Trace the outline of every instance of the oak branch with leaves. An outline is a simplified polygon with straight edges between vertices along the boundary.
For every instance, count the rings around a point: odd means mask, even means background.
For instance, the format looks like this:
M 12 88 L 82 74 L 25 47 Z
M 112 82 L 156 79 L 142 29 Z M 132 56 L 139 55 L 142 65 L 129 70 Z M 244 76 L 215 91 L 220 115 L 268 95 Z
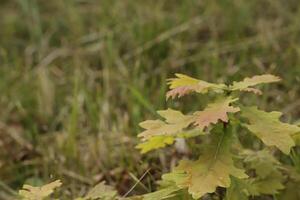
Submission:
M 280 152 L 276 153 L 292 159 L 293 155 L 289 155 L 293 146 L 299 141 L 300 130 L 299 126 L 284 123 L 279 120 L 281 113 L 276 111 L 270 112 L 263 111 L 254 106 L 249 107 L 241 104 L 239 98 L 240 92 L 248 92 L 261 95 L 262 91 L 253 87 L 259 84 L 276 82 L 281 81 L 279 77 L 267 74 L 246 78 L 240 82 L 234 82 L 230 85 L 210 83 L 177 73 L 176 77 L 169 80 L 170 91 L 166 94 L 167 99 L 185 96 L 193 92 L 204 94 L 212 93 L 213 100 L 201 111 L 196 111 L 190 114 L 186 114 L 172 109 L 162 110 L 157 113 L 165 120 L 146 120 L 139 125 L 146 130 L 139 134 L 142 141 L 137 147 L 143 153 L 173 144 L 177 138 L 192 139 L 200 139 L 200 154 L 198 160 L 181 160 L 176 168 L 162 176 L 159 189 L 154 192 L 139 196 L 127 197 L 120 197 L 112 187 L 105 185 L 102 181 L 83 197 L 79 197 L 76 200 L 185 200 L 190 200 L 217 195 L 219 199 L 232 200 L 245 200 L 255 196 L 273 195 L 278 200 L 300 200 L 300 194 L 300 175 L 296 167 L 275 157 L 273 152 Z M 23 200 L 36 200 L 47 199 L 55 189 L 62 184 L 59 180 L 41 187 L 23 186 L 19 193 Z M 260 148 L 253 149 L 245 148 L 241 140 L 241 128 L 253 134 L 256 141 L 261 141 Z M 226 188 L 226 193 L 219 191 L 225 191 L 217 188 Z M 204 198 L 208 200 L 217 198 Z M 242 137 L 250 137 L 249 134 Z M 252 137 L 249 141 L 254 141 Z
M 240 200 L 247 199 L 251 196 L 268 195 L 274 195 L 284 188 L 284 176 L 281 163 L 275 159 L 271 151 L 273 147 L 288 155 L 295 144 L 294 138 L 300 131 L 299 126 L 284 123 L 279 120 L 281 112 L 265 112 L 254 106 L 249 107 L 241 104 L 239 98 L 240 92 L 250 92 L 261 96 L 262 91 L 253 87 L 259 84 L 277 82 L 282 80 L 278 77 L 270 74 L 255 76 L 251 78 L 246 78 L 240 82 L 234 82 L 230 85 L 210 83 L 181 74 L 176 74 L 176 78 L 169 79 L 170 91 L 166 94 L 167 99 L 185 96 L 193 92 L 202 94 L 215 93 L 214 98 L 204 110 L 186 114 L 176 110 L 170 109 L 158 111 L 159 115 L 166 120 L 148 120 L 139 124 L 145 129 L 139 136 L 142 142 L 136 147 L 144 153 L 173 144 L 178 137 L 187 139 L 198 137 L 202 139 L 200 155 L 198 160 L 181 160 L 176 168 L 169 173 L 162 176 L 161 187 L 158 191 L 145 195 L 145 199 L 198 199 L 209 193 L 215 193 L 218 187 L 227 188 L 224 198 L 228 200 Z M 239 140 L 239 134 L 236 127 L 243 127 L 253 134 L 265 144 L 265 148 L 256 151 L 244 148 Z M 251 170 L 256 172 L 251 174 Z

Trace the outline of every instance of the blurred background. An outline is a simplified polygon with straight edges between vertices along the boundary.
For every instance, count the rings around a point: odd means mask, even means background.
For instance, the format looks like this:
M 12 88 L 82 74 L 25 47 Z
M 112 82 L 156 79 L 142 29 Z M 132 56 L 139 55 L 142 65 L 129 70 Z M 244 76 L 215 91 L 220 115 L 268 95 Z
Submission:
M 152 191 L 155 180 L 159 179 L 162 172 L 168 171 L 176 162 L 178 154 L 173 148 L 142 155 L 134 148 L 138 142 L 137 135 L 141 130 L 137 124 L 143 120 L 157 117 L 155 110 L 164 109 L 168 106 L 186 111 L 199 109 L 207 100 L 202 96 L 193 96 L 167 103 L 164 96 L 167 90 L 166 79 L 172 77 L 174 73 L 183 73 L 206 81 L 229 83 L 233 80 L 241 80 L 246 76 L 269 73 L 282 77 L 283 81 L 263 88 L 264 95 L 259 97 L 247 94 L 244 98 L 245 103 L 256 104 L 261 108 L 281 110 L 286 121 L 297 122 L 300 116 L 300 5 L 298 0 L 254 0 L 250 1 L 236 0 L 153 0 L 145 1 L 117 0 L 0 0 L 0 189 L 0 199 L 6 199 L 25 183 L 39 185 L 60 178 L 64 183 L 64 191 L 62 195 L 67 198 L 82 194 L 93 185 L 103 180 L 116 188 L 123 196 L 144 175 L 143 180 L 135 186 L 131 194 L 139 194 Z

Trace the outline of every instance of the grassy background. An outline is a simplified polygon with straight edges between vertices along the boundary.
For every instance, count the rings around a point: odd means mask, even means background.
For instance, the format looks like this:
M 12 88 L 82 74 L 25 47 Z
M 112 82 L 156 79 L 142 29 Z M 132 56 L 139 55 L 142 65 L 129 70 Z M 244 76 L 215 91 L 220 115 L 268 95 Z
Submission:
M 165 102 L 166 80 L 176 72 L 185 73 L 210 82 L 228 82 L 257 74 L 270 73 L 283 77 L 282 83 L 264 88 L 265 95 L 259 98 L 248 95 L 245 99 L 246 103 L 254 103 L 263 108 L 282 110 L 287 121 L 294 121 L 300 118 L 300 27 L 299 23 L 300 5 L 298 1 L 260 0 L 245 1 L 241 0 L 214 0 L 204 1 L 188 0 L 184 1 L 176 0 L 145 1 L 119 0 L 0 0 L 0 147 L 0 199 L 5 199 L 25 182 L 32 184 L 40 184 L 59 178 L 63 180 L 65 187 L 64 197 L 83 194 L 91 185 L 103 180 L 116 187 L 124 195 L 148 169 L 147 175 L 131 194 L 142 193 L 152 190 L 153 182 L 160 177 L 161 172 L 166 171 L 176 162 L 177 156 L 175 150 L 169 149 L 165 153 L 158 151 L 142 157 L 134 147 L 138 141 L 136 137 L 140 130 L 138 123 L 148 118 L 156 117 L 155 110 L 163 109 L 169 106 L 182 109 L 194 110 L 207 101 L 202 97 L 185 98 L 182 102 Z

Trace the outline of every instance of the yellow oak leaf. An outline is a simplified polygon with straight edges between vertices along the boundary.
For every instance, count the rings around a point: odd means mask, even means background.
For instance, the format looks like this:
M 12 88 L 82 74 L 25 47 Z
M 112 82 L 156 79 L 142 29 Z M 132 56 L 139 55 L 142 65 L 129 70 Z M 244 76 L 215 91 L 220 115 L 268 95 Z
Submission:
M 183 181 L 176 184 L 180 187 L 188 187 L 189 193 L 191 193 L 196 199 L 201 197 L 207 193 L 211 193 L 215 191 L 217 187 L 229 187 L 231 182 L 230 181 L 230 175 L 240 178 L 246 178 L 247 176 L 243 171 L 237 168 L 233 165 L 232 156 L 229 154 L 220 156 L 217 160 L 212 160 L 213 156 L 212 154 L 208 154 L 208 156 L 203 156 L 198 161 L 193 161 L 183 160 L 177 168 L 177 170 L 181 170 L 185 172 L 187 176 Z
M 226 133 L 220 133 L 214 134 L 211 143 L 204 149 L 203 153 L 198 160 L 194 161 L 186 160 L 182 160 L 173 172 L 164 176 L 174 181 L 179 188 L 187 188 L 189 193 L 193 196 L 193 198 L 197 199 L 203 196 L 207 193 L 211 193 L 215 191 L 217 187 L 229 187 L 231 183 L 230 176 L 241 178 L 245 178 L 249 177 L 244 173 L 244 170 L 236 168 L 234 165 L 233 156 L 230 151 L 230 135 Z
M 223 99 L 219 99 L 215 102 L 207 105 L 209 106 L 202 111 L 198 111 L 193 114 L 195 116 L 194 120 L 194 125 L 203 130 L 204 128 L 209 126 L 211 124 L 215 124 L 220 120 L 224 122 L 228 122 L 228 118 L 227 114 L 230 113 L 235 113 L 241 110 L 237 107 L 234 107 L 230 105 L 233 102 L 237 101 L 239 99 L 235 99 L 227 98 L 226 99 L 222 98 Z
M 138 144 L 136 147 L 137 149 L 141 149 L 141 153 L 143 154 L 155 149 L 157 149 L 165 147 L 165 146 L 173 144 L 175 140 L 174 137 L 170 136 L 153 136 L 155 137 L 151 137 L 150 139 L 143 143 Z
M 242 81 L 238 82 L 233 82 L 233 83 L 230 87 L 229 85 L 229 89 L 233 91 L 237 90 L 249 92 L 252 92 L 260 95 L 262 92 L 259 90 L 254 88 L 250 88 L 253 86 L 264 83 L 268 83 L 277 82 L 281 80 L 279 77 L 270 74 L 266 74 L 264 75 L 257 75 L 250 78 L 246 78 Z
M 54 189 L 61 186 L 61 184 L 62 184 L 60 180 L 57 180 L 55 181 L 40 187 L 36 187 L 29 185 L 25 184 L 21 190 L 19 190 L 19 193 L 23 200 L 42 200 L 47 197 L 54 192 Z
M 180 74 L 175 74 L 177 78 L 172 78 L 168 80 L 169 88 L 171 89 L 166 95 L 167 99 L 171 98 L 175 98 L 176 96 L 181 97 L 192 92 L 202 93 L 206 93 L 210 90 L 219 91 L 221 91 L 226 88 L 226 85 L 222 84 L 214 84 L 190 77 L 186 75 Z
M 189 115 L 185 115 L 178 111 L 172 109 L 168 109 L 166 110 L 158 111 L 158 115 L 159 114 L 166 119 L 165 122 L 161 120 L 147 120 L 139 124 L 142 128 L 147 129 L 137 136 L 140 137 L 145 141 L 152 137 L 157 136 L 174 136 L 179 133 L 185 128 L 189 126 L 192 122 L 193 116 Z
M 172 78 L 168 79 L 168 83 L 171 90 L 172 89 L 183 86 L 197 85 L 200 80 L 198 79 L 193 78 L 183 74 L 176 73 L 175 76 L 178 78 Z
M 282 113 L 274 111 L 272 112 L 267 112 L 257 109 L 257 107 L 243 107 L 241 113 L 242 117 L 246 118 L 249 122 L 248 124 L 244 124 L 250 131 L 263 141 L 266 145 L 271 146 L 275 146 L 279 149 L 285 154 L 289 154 L 291 147 L 295 145 L 292 135 L 300 131 L 300 127 L 286 123 L 281 122 L 279 119 Z
M 206 133 L 198 129 L 191 129 L 193 130 L 189 130 L 181 132 L 180 132 L 174 136 L 154 136 L 150 138 L 146 141 L 137 145 L 136 148 L 141 150 L 142 155 L 143 154 L 156 149 L 163 148 L 174 143 L 175 142 L 175 138 L 190 138 L 202 135 L 205 135 Z

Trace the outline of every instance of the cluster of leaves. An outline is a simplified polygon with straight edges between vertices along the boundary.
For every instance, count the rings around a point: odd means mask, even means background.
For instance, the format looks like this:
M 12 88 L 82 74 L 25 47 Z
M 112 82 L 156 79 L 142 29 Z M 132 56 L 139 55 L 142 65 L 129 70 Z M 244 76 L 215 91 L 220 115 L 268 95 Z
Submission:
M 24 185 L 22 189 L 19 192 L 20 198 L 23 200 L 43 200 L 49 198 L 49 196 L 53 193 L 55 189 L 61 186 L 62 184 L 60 180 L 56 180 L 56 181 L 50 183 L 42 186 L 40 187 L 35 187 L 28 185 Z M 80 197 L 74 199 L 76 200 L 109 200 L 116 199 L 117 197 L 117 193 L 111 186 L 107 186 L 104 182 L 102 182 L 98 184 L 93 188 L 83 197 Z
M 293 158 L 290 154 L 291 150 L 299 139 L 300 127 L 279 121 L 282 113 L 278 112 L 266 112 L 254 106 L 243 106 L 239 100 L 240 92 L 250 92 L 261 96 L 262 91 L 253 87 L 260 84 L 280 81 L 280 78 L 272 75 L 262 75 L 246 78 L 240 82 L 234 82 L 230 85 L 210 83 L 177 73 L 175 78 L 169 80 L 170 90 L 166 95 L 167 99 L 184 96 L 193 92 L 204 94 L 213 93 L 213 100 L 203 110 L 185 114 L 179 111 L 171 109 L 163 110 L 157 113 L 164 119 L 154 120 L 148 120 L 139 124 L 144 130 L 139 136 L 143 142 L 136 146 L 144 153 L 171 145 L 179 138 L 200 140 L 199 147 L 199 158 L 195 160 L 181 160 L 178 165 L 169 173 L 163 175 L 157 191 L 140 196 L 121 198 L 112 188 L 101 183 L 94 188 L 84 197 L 77 198 L 77 200 L 90 200 L 97 199 L 106 200 L 110 199 L 143 200 L 180 200 L 199 199 L 216 195 L 225 200 L 245 200 L 257 196 L 274 196 L 278 199 L 289 199 L 293 200 L 300 199 L 300 194 L 294 191 L 299 190 L 300 176 L 295 167 L 289 166 L 285 162 L 281 162 L 274 154 L 284 155 L 288 158 Z M 41 187 L 24 186 L 20 193 L 24 200 L 32 200 L 43 199 L 49 196 L 55 188 L 60 186 L 61 182 L 57 181 Z M 243 130 L 253 134 L 261 144 L 261 148 L 251 149 L 246 149 L 240 139 L 240 132 Z M 293 161 L 298 159 L 289 159 Z
M 266 112 L 254 106 L 243 106 L 239 100 L 240 92 L 248 92 L 261 95 L 262 91 L 253 87 L 259 84 L 276 82 L 281 81 L 279 77 L 270 74 L 255 76 L 239 82 L 234 82 L 230 85 L 210 83 L 177 73 L 176 77 L 169 80 L 170 91 L 166 95 L 167 99 L 171 98 L 182 97 L 193 92 L 204 94 L 212 93 L 214 98 L 203 110 L 187 114 L 171 109 L 161 111 L 157 113 L 166 120 L 146 120 L 139 125 L 146 130 L 139 134 L 142 141 L 137 147 L 144 153 L 173 144 L 177 138 L 191 139 L 197 137 L 201 139 L 199 160 L 181 160 L 178 165 L 169 173 L 162 176 L 162 189 L 146 195 L 151 199 L 197 199 L 217 193 L 219 188 L 226 188 L 226 194 L 218 194 L 219 197 L 229 200 L 243 200 L 254 196 L 275 195 L 280 197 L 279 193 L 285 189 L 285 184 L 291 174 L 284 163 L 278 161 L 273 155 L 277 148 L 282 155 L 289 155 L 292 147 L 295 146 L 295 141 L 300 130 L 298 126 L 280 122 L 281 112 Z M 240 132 L 242 128 L 253 134 L 264 144 L 260 150 L 246 149 L 240 141 Z

